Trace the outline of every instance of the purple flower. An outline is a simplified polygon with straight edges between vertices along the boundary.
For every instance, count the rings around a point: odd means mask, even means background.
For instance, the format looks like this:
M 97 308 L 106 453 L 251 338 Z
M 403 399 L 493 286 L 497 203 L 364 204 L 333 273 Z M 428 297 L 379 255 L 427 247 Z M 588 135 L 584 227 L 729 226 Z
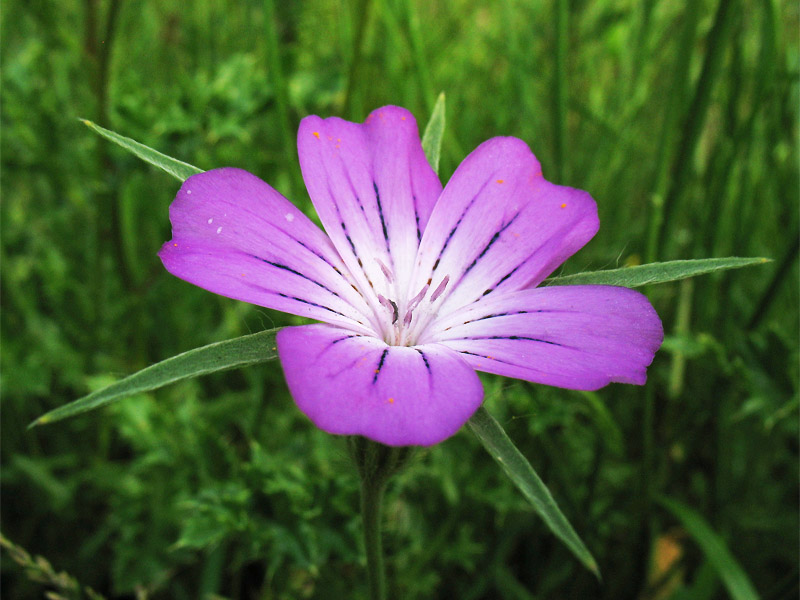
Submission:
M 363 124 L 311 116 L 302 120 L 298 135 L 298 151 L 304 180 L 327 235 L 269 185 L 246 171 L 223 167 L 187 178 L 170 208 L 173 237 L 159 253 L 168 272 L 214 293 L 324 322 L 281 329 L 277 337 L 278 352 L 290 390 L 298 406 L 319 428 L 334 434 L 362 435 L 388 445 L 433 445 L 453 435 L 480 406 L 484 395 L 477 370 L 570 389 L 593 390 L 612 382 L 641 384 L 663 337 L 661 322 L 646 297 L 630 289 L 606 286 L 536 287 L 557 267 L 591 239 L 599 227 L 596 204 L 586 192 L 549 183 L 542 177 L 540 164 L 522 140 L 501 136 L 484 142 L 463 161 L 444 189 L 425 158 L 414 117 L 403 108 L 388 106 L 374 111 Z

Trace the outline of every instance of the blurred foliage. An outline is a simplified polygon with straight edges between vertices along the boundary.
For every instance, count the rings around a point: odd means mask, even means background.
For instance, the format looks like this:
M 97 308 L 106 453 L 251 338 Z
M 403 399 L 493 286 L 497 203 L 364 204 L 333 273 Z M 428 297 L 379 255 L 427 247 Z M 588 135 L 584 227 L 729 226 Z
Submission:
M 62 0 L 7 1 L 2 14 L 2 205 L 2 529 L 10 540 L 86 585 L 109 598 L 360 598 L 365 591 L 355 475 L 341 440 L 319 432 L 295 409 L 276 365 L 212 376 L 121 402 L 112 408 L 28 432 L 25 425 L 42 413 L 179 351 L 298 320 L 214 296 L 167 275 L 154 253 L 169 236 L 167 209 L 177 187 L 172 179 L 101 140 L 77 120 L 85 117 L 204 169 L 231 164 L 255 172 L 311 213 L 290 139 L 305 114 L 340 115 L 357 121 L 381 104 L 401 104 L 426 123 L 439 90 L 448 93 L 448 119 L 440 170 L 445 181 L 468 152 L 487 137 L 512 134 L 529 142 L 551 180 L 589 190 L 599 203 L 600 234 L 566 266 L 568 272 L 661 260 L 731 255 L 772 257 L 772 264 L 648 289 L 669 334 L 643 388 L 619 386 L 584 394 L 484 376 L 488 406 L 539 472 L 601 566 L 600 584 L 555 540 L 468 431 L 420 454 L 389 491 L 385 516 L 390 585 L 396 598 L 723 598 L 725 591 L 701 547 L 654 498 L 673 497 L 706 517 L 765 599 L 796 598 L 798 573 L 798 74 L 798 6 L 787 0 L 613 0 L 497 1 L 327 0 L 311 2 Z M 1 585 L 9 598 L 42 598 L 43 589 L 3 552 Z

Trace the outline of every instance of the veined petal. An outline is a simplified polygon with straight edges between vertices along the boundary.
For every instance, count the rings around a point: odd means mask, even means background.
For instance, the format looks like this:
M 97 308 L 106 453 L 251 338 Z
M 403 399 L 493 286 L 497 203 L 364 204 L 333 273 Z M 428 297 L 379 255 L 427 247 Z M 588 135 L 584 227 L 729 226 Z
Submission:
M 509 137 L 497 137 L 484 142 L 462 162 L 446 186 L 436 206 L 421 242 L 412 290 L 417 289 L 430 277 L 432 288 L 449 276 L 446 291 L 437 310 L 445 314 L 489 294 L 535 286 L 594 235 L 599 227 L 596 204 L 586 192 L 549 183 L 542 177 L 540 164 L 523 141 Z
M 257 305 L 333 323 L 364 333 L 374 331 L 368 320 L 372 314 L 361 296 L 345 279 L 346 269 L 325 234 L 289 201 L 260 179 L 241 169 L 221 168 L 194 175 L 185 181 L 169 209 L 174 238 L 162 246 L 159 256 L 170 273 L 212 292 Z
M 305 117 L 301 122 L 298 134 L 298 152 L 304 179 L 310 196 L 326 230 L 344 261 L 357 278 L 364 272 L 357 284 L 366 295 L 372 289 L 377 310 L 377 293 L 389 298 L 397 298 L 397 289 L 404 290 L 410 276 L 418 244 L 442 187 L 423 152 L 415 119 L 407 110 L 392 105 L 373 111 L 363 125 L 336 118 Z
M 645 296 L 633 290 L 609 286 L 559 286 L 524 290 L 490 297 L 436 321 L 421 343 L 433 340 L 462 353 L 474 369 L 570 389 L 595 390 L 611 382 L 645 384 L 646 371 L 663 339 L 663 330 L 659 317 Z
M 438 344 L 429 344 L 416 347 L 390 346 L 373 337 L 359 336 L 325 324 L 285 328 L 278 333 L 277 346 L 289 389 L 299 408 L 321 429 L 334 434 L 361 435 L 384 444 L 394 446 L 417 445 L 427 446 L 440 442 L 454 434 L 480 406 L 483 395 L 481 383 L 474 370 L 455 352 Z

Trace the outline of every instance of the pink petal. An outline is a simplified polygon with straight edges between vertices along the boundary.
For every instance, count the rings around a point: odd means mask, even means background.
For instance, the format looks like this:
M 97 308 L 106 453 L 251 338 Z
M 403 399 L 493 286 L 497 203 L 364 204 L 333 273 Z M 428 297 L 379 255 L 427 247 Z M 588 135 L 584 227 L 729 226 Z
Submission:
M 524 142 L 515 138 L 492 138 L 481 145 L 464 160 L 448 183 L 435 207 L 421 244 L 415 280 L 410 289 L 420 289 L 433 270 L 432 286 L 449 276 L 448 288 L 440 310 L 444 312 L 454 310 L 488 294 L 517 290 L 536 285 L 591 238 L 599 227 L 595 202 L 583 191 L 555 185 L 543 180 L 539 163 Z
M 341 275 L 347 271 L 325 234 L 298 209 L 267 184 L 248 172 L 232 168 L 221 168 L 195 175 L 185 181 L 170 208 L 170 217 L 173 227 L 173 238 L 162 247 L 159 256 L 169 272 L 191 283 L 218 294 L 257 305 L 337 324 L 365 333 L 373 330 L 366 315 L 371 315 L 363 299 Z
M 396 289 L 404 289 L 410 275 L 419 241 L 442 187 L 425 158 L 414 117 L 406 109 L 388 106 L 373 111 L 362 125 L 336 118 L 307 117 L 301 122 L 298 134 L 298 152 L 303 175 L 312 201 L 328 234 L 364 292 L 375 298 L 379 293 L 388 298 L 397 298 Z
M 415 347 L 389 346 L 377 338 L 360 336 L 324 324 L 284 328 L 277 335 L 278 351 L 290 391 L 298 406 L 320 429 L 334 434 L 361 435 L 390 446 L 420 445 L 427 446 L 440 442 L 454 434 L 481 405 L 483 390 L 478 376 L 458 354 L 438 344 L 429 344 Z
M 560 286 L 525 290 L 486 298 L 480 302 L 437 320 L 421 343 L 435 341 L 462 353 L 474 369 L 570 389 L 595 390 L 611 382 L 645 384 L 646 371 L 663 339 L 663 330 L 659 317 L 645 296 L 631 289 L 608 286 Z

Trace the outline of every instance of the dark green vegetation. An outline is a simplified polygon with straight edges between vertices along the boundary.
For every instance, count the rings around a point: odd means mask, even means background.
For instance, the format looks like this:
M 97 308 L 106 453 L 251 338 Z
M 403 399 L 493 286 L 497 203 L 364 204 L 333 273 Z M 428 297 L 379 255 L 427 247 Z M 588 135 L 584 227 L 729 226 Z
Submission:
M 169 236 L 167 210 L 178 182 L 101 139 L 77 120 L 84 117 L 202 168 L 231 165 L 254 171 L 310 212 L 296 161 L 293 136 L 299 119 L 310 113 L 360 119 L 382 103 L 404 104 L 426 123 L 439 90 L 448 94 L 447 123 L 440 170 L 443 181 L 472 148 L 494 134 L 519 136 L 531 144 L 550 180 L 589 190 L 598 202 L 602 224 L 598 237 L 568 263 L 562 274 L 654 261 L 719 256 L 768 256 L 774 263 L 646 288 L 669 335 L 644 388 L 619 385 L 588 395 L 486 376 L 487 405 L 537 470 L 596 559 L 603 575 L 602 585 L 554 538 L 468 429 L 438 447 L 420 453 L 387 490 L 385 525 L 390 590 L 395 598 L 688 598 L 751 597 L 731 556 L 763 599 L 796 598 L 798 573 L 798 153 L 798 17 L 796 3 L 765 0 L 475 2 L 330 1 L 305 3 L 66 0 L 57 2 L 11 0 L 4 5 L 2 31 L 2 531 L 8 538 L 107 597 L 198 598 L 362 598 L 366 590 L 360 534 L 358 480 L 343 440 L 322 434 L 295 409 L 275 362 L 186 382 L 29 432 L 28 423 L 45 412 L 175 353 L 299 320 L 217 297 L 167 275 L 154 253 Z M 2 552 L 2 585 L 8 598 L 40 598 L 44 590 Z

